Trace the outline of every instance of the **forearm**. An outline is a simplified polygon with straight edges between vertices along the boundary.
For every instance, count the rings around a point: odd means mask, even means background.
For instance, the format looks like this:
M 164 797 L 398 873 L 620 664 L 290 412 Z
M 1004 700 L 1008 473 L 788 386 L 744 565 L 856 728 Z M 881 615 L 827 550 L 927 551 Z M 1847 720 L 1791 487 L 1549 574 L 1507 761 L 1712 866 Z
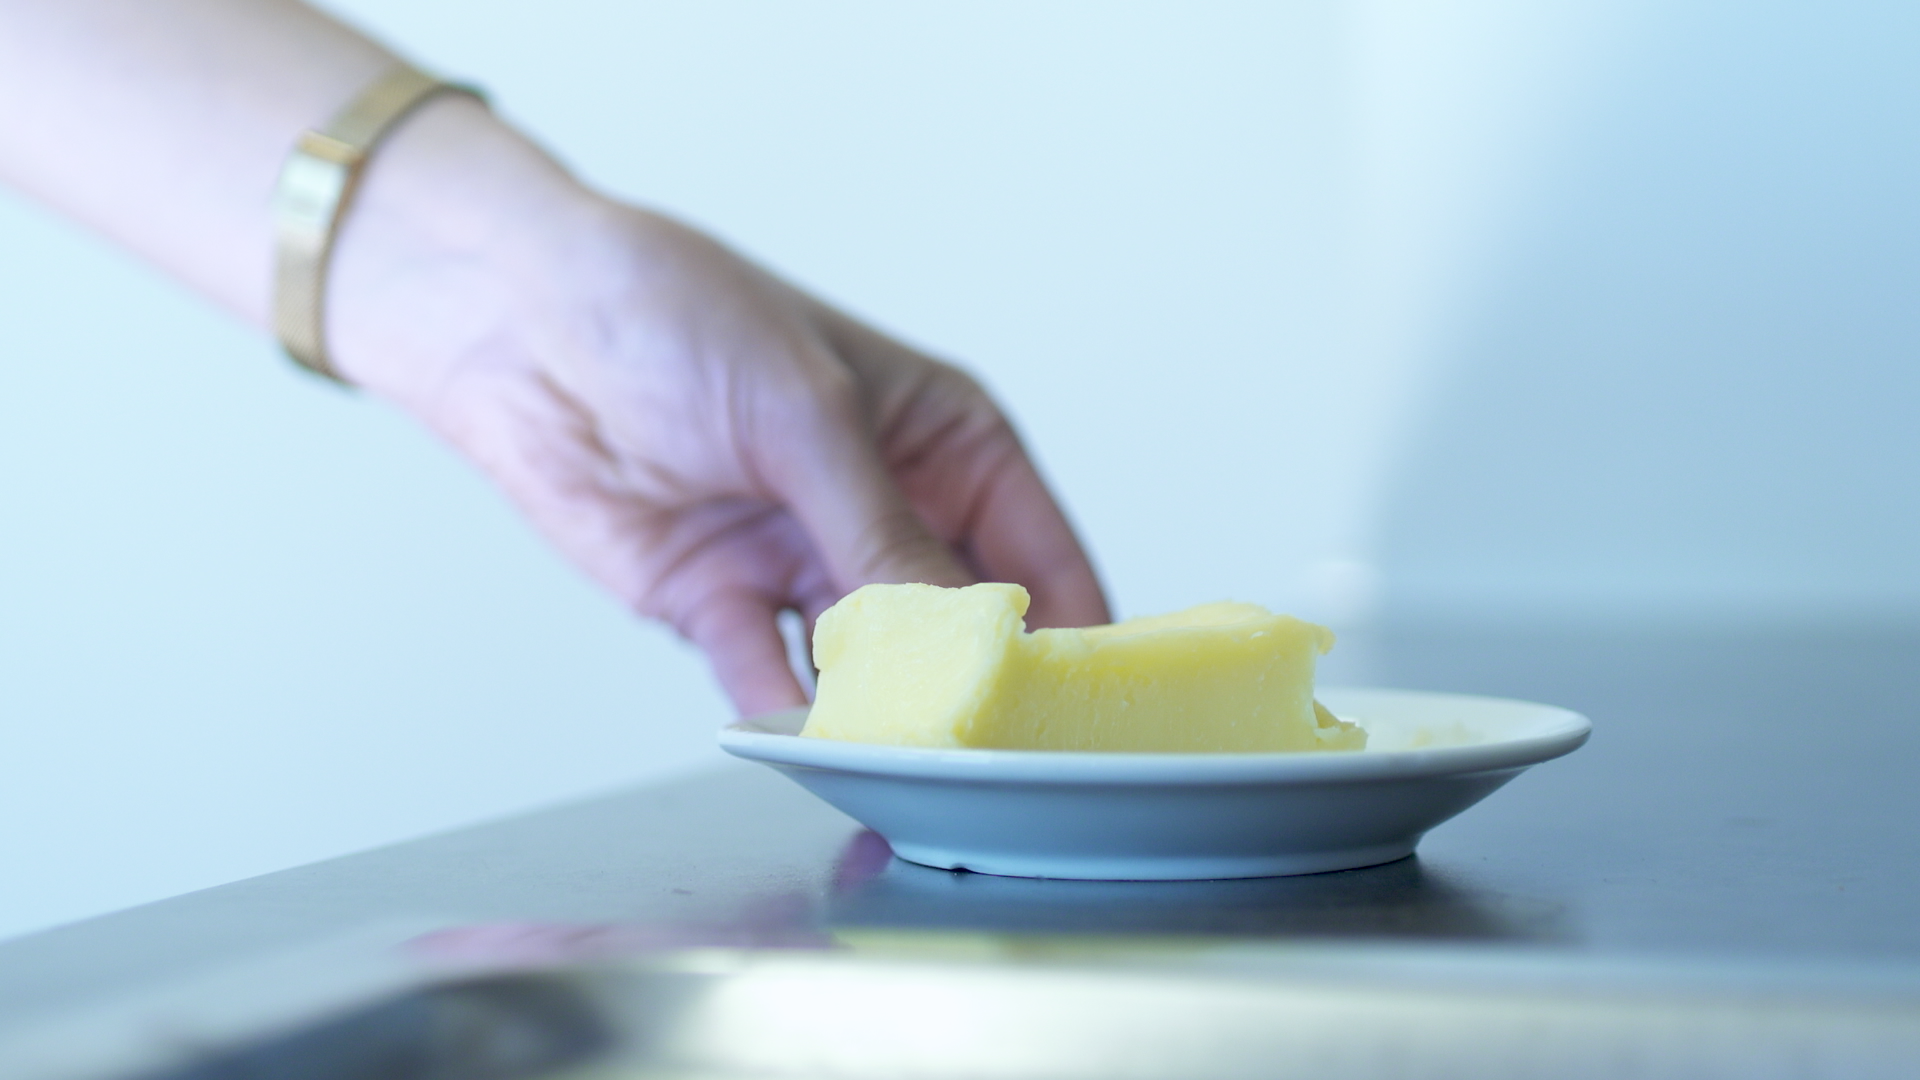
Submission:
M 396 60 L 385 48 L 311 8 L 291 0 L 0 0 L 0 178 L 131 249 L 258 326 L 267 323 L 272 281 L 272 193 L 279 168 L 299 131 L 320 125 Z M 559 171 L 529 145 L 475 107 L 440 106 L 411 146 L 396 151 L 409 164 L 370 171 L 367 193 L 376 213 L 402 199 L 419 204 L 410 226 L 473 233 L 472 221 L 458 221 L 457 191 L 429 192 L 437 177 L 478 157 L 501 184 L 551 185 Z
M 340 104 L 394 60 L 383 48 L 304 5 L 284 0 L 0 0 L 0 178 L 109 236 L 255 323 L 265 323 L 271 282 L 271 193 L 280 164 L 298 131 L 324 121 Z

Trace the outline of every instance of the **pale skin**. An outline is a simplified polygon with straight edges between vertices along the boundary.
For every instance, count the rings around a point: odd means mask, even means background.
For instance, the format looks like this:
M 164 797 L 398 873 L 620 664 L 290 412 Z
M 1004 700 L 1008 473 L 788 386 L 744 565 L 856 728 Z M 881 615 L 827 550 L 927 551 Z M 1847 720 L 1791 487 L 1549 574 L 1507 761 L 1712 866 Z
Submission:
M 1034 594 L 1029 626 L 1105 623 L 1109 611 L 1085 552 L 1002 412 L 973 379 L 830 308 L 685 224 L 594 192 L 476 101 L 452 95 L 436 98 L 396 127 L 374 156 L 338 237 L 325 323 L 335 364 L 350 381 L 416 417 L 485 471 L 564 556 L 635 612 L 670 624 L 703 649 L 735 706 L 745 715 L 805 703 L 775 621 L 784 609 L 812 618 L 849 590 L 872 581 L 1019 581 Z M 263 331 L 269 324 L 272 253 L 271 193 L 283 158 L 299 130 L 318 126 L 396 61 L 381 45 L 291 0 L 0 0 L 0 178 L 136 252 Z

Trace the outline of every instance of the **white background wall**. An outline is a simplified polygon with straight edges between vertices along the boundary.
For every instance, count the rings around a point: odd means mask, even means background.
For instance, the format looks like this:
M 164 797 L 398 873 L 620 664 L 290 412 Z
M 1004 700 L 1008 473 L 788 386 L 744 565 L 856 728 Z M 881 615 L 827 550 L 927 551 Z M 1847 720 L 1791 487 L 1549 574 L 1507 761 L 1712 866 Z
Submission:
M 1612 22 L 1585 88 L 1533 137 L 1482 256 L 1459 267 L 1460 291 L 1420 346 L 1437 378 L 1403 441 L 1373 536 L 1398 607 L 1432 613 L 1473 609 L 1516 616 L 1566 609 L 1609 618 L 1788 620 L 1911 619 L 1920 611 L 1920 140 L 1920 84 L 1910 75 L 1920 50 L 1920 8 L 1899 3 L 1757 4 L 1695 1 L 1651 6 Z
M 1920 611 L 1920 425 L 1914 424 L 1920 259 L 1912 66 L 1920 29 L 1901 5 L 1566 4 L 1401 2 L 903 5 L 876 2 L 472 3 L 356 0 L 336 7 L 428 64 L 475 79 L 597 184 L 689 216 L 848 306 L 981 372 L 1015 414 L 1078 518 L 1127 614 L 1235 595 L 1354 625 L 1376 617 L 1911 617 Z M 0 935 L 701 765 L 727 710 L 693 653 L 602 599 L 540 547 L 480 479 L 390 411 L 301 378 L 264 342 L 88 236 L 0 194 L 0 492 Z

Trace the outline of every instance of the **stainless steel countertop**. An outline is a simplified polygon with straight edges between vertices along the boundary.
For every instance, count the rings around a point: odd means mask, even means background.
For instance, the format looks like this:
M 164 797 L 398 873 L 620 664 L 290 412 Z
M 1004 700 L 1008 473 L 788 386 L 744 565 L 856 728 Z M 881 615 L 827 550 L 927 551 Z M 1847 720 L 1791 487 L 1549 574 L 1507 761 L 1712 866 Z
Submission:
M 889 862 L 856 825 L 769 771 L 742 764 L 675 784 L 644 788 L 227 885 L 0 943 L 0 1028 L 380 920 L 419 919 L 617 924 L 614 935 L 632 942 L 799 943 L 862 929 L 897 928 L 1430 942 L 1612 957 L 1704 957 L 1763 963 L 1860 962 L 1920 972 L 1920 627 L 1806 627 L 1795 631 L 1664 628 L 1458 628 L 1390 629 L 1361 642 L 1381 684 L 1531 698 L 1586 711 L 1597 726 L 1587 749 L 1536 769 L 1428 837 L 1415 859 L 1370 869 L 1300 878 L 1198 883 L 1083 883 L 990 878 Z

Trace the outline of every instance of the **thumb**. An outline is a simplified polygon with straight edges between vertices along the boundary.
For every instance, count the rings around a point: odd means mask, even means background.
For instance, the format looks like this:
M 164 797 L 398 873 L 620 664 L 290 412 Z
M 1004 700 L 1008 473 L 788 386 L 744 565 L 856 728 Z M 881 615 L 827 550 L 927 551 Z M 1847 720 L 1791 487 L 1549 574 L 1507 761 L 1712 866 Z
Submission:
M 873 582 L 920 582 L 952 587 L 975 581 L 945 542 L 933 534 L 898 488 L 882 457 L 856 395 L 816 402 L 805 421 L 775 448 L 761 471 L 811 538 L 837 590 L 842 593 Z

